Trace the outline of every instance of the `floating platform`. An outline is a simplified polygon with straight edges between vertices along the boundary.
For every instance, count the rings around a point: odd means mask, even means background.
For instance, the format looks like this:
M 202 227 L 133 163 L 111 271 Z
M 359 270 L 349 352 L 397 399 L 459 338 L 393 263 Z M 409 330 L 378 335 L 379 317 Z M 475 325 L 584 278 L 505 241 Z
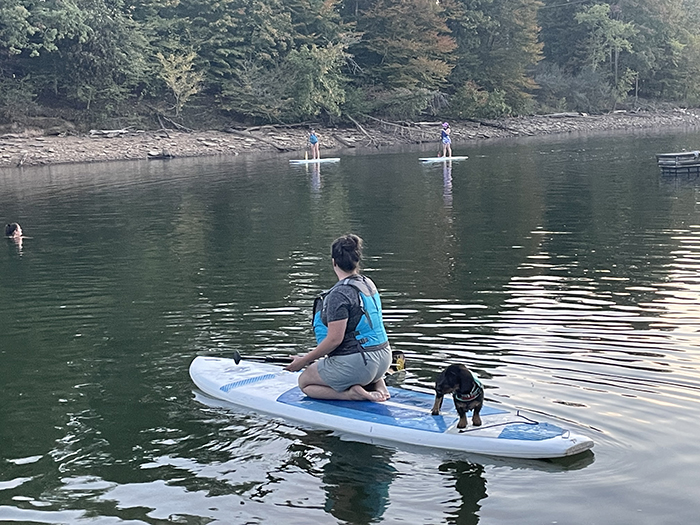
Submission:
M 661 170 L 662 174 L 674 175 L 683 174 L 691 174 L 700 175 L 700 151 L 688 151 L 673 153 L 656 154 L 658 166 Z

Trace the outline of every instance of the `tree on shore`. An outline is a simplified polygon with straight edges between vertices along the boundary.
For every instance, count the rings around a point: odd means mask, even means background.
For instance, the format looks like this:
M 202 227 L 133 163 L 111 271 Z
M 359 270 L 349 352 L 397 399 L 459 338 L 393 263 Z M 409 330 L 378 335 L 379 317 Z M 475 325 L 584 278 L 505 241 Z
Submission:
M 585 99 L 594 112 L 610 108 L 610 101 L 643 98 L 697 104 L 700 100 L 700 73 L 697 25 L 700 20 L 700 2 L 696 0 L 618 0 L 609 4 L 587 1 L 567 4 L 557 0 L 543 0 L 544 5 L 539 14 L 545 59 L 537 74 L 550 105 L 558 100 L 573 107 Z M 600 96 L 607 90 L 611 96 Z
M 539 0 L 460 0 L 454 10 L 451 25 L 459 46 L 457 66 L 450 80 L 456 88 L 456 104 L 466 112 L 473 112 L 475 116 L 493 116 L 498 113 L 503 114 L 528 112 L 531 108 L 532 93 L 537 87 L 533 79 L 534 67 L 542 59 L 542 43 L 538 41 L 537 15 L 540 4 Z
M 174 108 L 176 117 L 180 115 L 180 112 L 188 100 L 199 91 L 201 82 L 203 78 L 203 74 L 194 70 L 194 62 L 197 56 L 196 52 L 193 51 L 184 55 L 177 55 L 171 54 L 166 57 L 159 51 L 156 55 L 161 64 L 162 68 L 160 75 L 163 80 L 173 93 L 175 100 Z
M 150 107 L 172 104 L 172 116 L 187 122 L 206 112 L 208 122 L 298 122 L 312 119 L 449 117 L 484 118 L 551 110 L 608 111 L 616 104 L 631 104 L 646 99 L 700 104 L 700 0 L 613 0 L 608 3 L 591 0 L 313 0 L 145 0 L 134 4 L 118 0 L 0 0 L 0 119 L 17 122 L 39 113 L 64 115 L 90 126 L 117 121 L 145 122 L 153 116 Z
M 0 68 L 3 84 L 9 89 L 19 82 L 31 84 L 38 100 L 43 104 L 62 105 L 85 110 L 104 116 L 120 111 L 119 105 L 131 97 L 140 82 L 144 81 L 146 72 L 145 51 L 146 43 L 136 23 L 131 18 L 129 11 L 120 0 L 77 0 L 71 3 L 52 0 L 39 1 L 1 0 L 0 5 L 3 20 L 0 31 Z
M 379 0 L 360 7 L 358 3 L 352 17 L 362 38 L 349 49 L 358 65 L 352 78 L 353 85 L 363 102 L 356 104 L 354 111 L 394 116 L 413 116 L 425 110 L 434 96 L 445 86 L 453 65 L 452 52 L 457 48 L 447 26 L 443 6 L 433 0 Z

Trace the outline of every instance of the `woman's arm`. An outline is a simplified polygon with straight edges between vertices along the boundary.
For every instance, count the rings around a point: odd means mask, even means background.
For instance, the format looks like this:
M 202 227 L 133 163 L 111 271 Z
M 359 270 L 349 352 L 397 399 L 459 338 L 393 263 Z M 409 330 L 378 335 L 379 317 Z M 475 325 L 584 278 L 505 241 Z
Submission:
M 343 341 L 348 320 L 348 318 L 329 322 L 327 336 L 318 346 L 308 353 L 302 356 L 293 356 L 293 362 L 284 368 L 286 370 L 294 372 L 302 369 L 318 359 L 327 355 L 337 348 Z

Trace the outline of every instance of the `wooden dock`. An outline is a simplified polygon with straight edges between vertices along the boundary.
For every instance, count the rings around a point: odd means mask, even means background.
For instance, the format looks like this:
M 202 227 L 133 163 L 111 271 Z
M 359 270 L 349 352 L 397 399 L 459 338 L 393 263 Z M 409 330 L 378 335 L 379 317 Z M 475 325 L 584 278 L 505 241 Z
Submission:
M 700 151 L 683 151 L 685 152 L 658 154 L 656 156 L 658 165 L 661 170 L 662 174 L 668 175 L 689 174 L 700 175 Z

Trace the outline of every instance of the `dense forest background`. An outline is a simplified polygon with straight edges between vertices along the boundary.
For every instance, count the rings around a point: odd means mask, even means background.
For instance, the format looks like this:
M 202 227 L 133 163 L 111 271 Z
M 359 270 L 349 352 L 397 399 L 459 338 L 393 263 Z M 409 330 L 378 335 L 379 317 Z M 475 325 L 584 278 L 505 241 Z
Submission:
M 255 123 L 336 122 L 374 118 L 401 120 L 429 117 L 452 118 L 481 118 L 565 111 L 598 112 L 663 103 L 699 105 L 700 97 L 700 0 L 620 0 L 611 4 L 582 0 L 150 0 L 133 3 L 121 0 L 0 0 L 0 121 L 17 122 L 51 115 L 84 124 L 140 124 L 159 115 L 189 126 L 210 126 L 222 122 Z

